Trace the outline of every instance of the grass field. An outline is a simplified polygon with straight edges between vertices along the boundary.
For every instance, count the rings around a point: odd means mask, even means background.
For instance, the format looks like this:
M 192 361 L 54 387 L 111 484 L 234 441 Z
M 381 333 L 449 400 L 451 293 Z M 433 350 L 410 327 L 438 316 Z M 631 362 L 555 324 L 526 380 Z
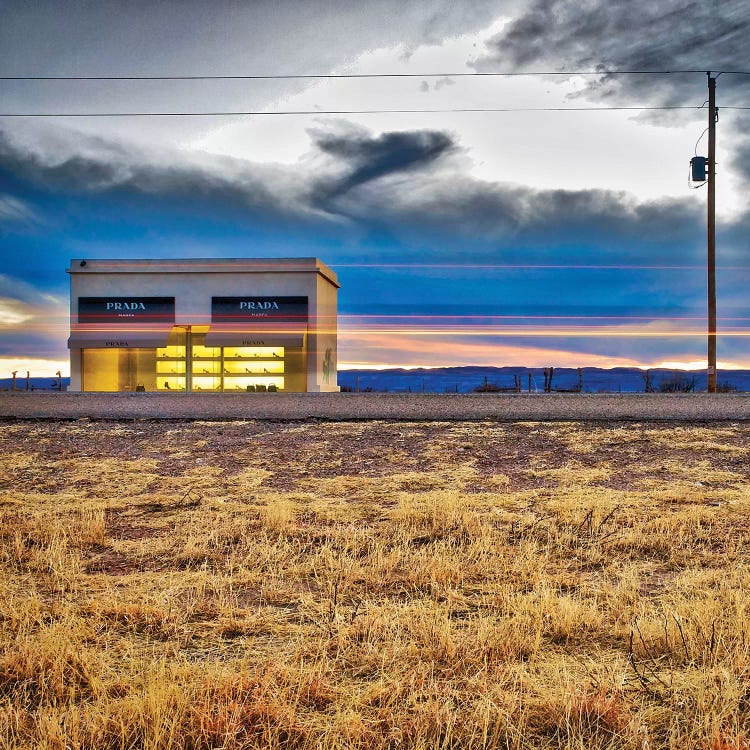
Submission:
M 750 743 L 750 435 L 746 425 L 403 423 L 203 423 L 70 421 L 0 424 L 0 749 L 23 748 L 319 748 L 594 748 L 748 750 Z

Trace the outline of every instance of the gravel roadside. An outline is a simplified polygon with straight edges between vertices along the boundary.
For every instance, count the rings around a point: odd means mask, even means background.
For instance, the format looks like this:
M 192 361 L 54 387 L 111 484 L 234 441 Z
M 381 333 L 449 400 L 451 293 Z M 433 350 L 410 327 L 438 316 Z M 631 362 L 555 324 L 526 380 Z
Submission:
M 449 421 L 695 421 L 750 421 L 750 394 L 451 394 L 403 394 L 351 393 L 315 394 L 157 394 L 129 393 L 107 394 L 81 393 L 6 393 L 0 393 L 0 419 L 167 419 L 295 421 L 313 419 L 340 421 L 364 420 Z

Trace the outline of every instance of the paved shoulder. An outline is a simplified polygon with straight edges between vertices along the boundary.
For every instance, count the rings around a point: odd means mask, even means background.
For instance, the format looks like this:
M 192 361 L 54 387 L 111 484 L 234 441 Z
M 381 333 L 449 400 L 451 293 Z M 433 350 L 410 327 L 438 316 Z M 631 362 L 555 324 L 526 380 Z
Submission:
M 658 421 L 750 421 L 750 394 L 490 394 L 298 394 L 157 394 L 129 393 L 107 394 L 79 393 L 6 393 L 0 393 L 0 418 L 11 419 L 134 419 L 145 418 L 226 420 L 233 419 L 256 419 L 288 421 L 310 419 L 339 420 L 383 419 L 390 420 L 461 421 L 491 420 L 496 421 L 608 421 L 615 420 Z

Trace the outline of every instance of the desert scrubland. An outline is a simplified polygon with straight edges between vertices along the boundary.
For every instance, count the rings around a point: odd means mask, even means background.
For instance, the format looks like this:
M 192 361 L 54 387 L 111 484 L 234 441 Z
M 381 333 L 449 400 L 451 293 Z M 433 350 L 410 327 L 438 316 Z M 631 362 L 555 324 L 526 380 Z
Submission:
M 750 745 L 750 430 L 745 423 L 712 425 L 540 423 L 356 423 L 11 421 L 0 424 L 0 748 L 227 748 L 587 748 L 746 750 Z

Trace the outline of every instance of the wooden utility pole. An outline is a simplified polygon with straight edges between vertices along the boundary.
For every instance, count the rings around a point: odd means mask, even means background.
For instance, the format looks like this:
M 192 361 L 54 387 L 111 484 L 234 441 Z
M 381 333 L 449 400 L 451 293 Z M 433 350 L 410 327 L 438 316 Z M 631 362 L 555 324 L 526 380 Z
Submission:
M 717 113 L 715 99 L 716 77 L 712 77 L 710 71 L 707 73 L 709 98 L 708 103 L 708 144 L 707 177 L 708 192 L 707 199 L 707 275 L 708 297 L 708 329 L 707 352 L 707 389 L 709 393 L 716 393 L 717 380 L 716 365 L 716 286 L 715 263 L 715 154 Z

